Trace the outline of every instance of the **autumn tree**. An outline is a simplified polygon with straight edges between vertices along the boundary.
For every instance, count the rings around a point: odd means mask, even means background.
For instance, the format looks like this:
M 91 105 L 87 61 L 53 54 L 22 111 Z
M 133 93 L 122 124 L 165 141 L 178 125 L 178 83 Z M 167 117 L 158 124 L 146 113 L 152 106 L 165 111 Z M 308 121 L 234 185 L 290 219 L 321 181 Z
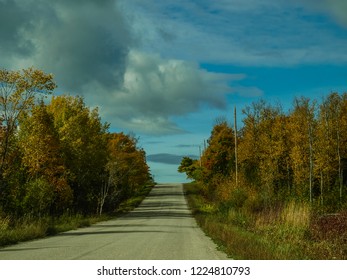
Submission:
M 260 152 L 258 166 L 259 164 L 260 180 L 264 189 L 270 197 L 276 194 L 283 192 L 286 185 L 284 182 L 287 178 L 288 168 L 288 136 L 286 128 L 287 119 L 281 111 L 281 108 L 269 105 L 264 107 L 261 113 L 261 121 L 259 127 L 260 132 L 258 141 L 260 145 Z
M 239 142 L 238 152 L 239 150 L 238 158 L 240 167 L 240 171 L 247 175 L 245 178 L 249 180 L 249 184 L 260 185 L 259 163 L 261 159 L 261 144 L 259 140 L 262 132 L 260 127 L 261 121 L 261 112 L 265 106 L 265 102 L 261 99 L 258 103 L 253 103 L 249 106 L 246 106 L 242 111 L 243 115 L 245 116 L 243 120 L 243 126 L 241 130 L 241 138 Z
M 228 126 L 227 121 L 223 121 L 218 123 L 213 127 L 210 138 L 208 140 L 208 146 L 204 152 L 201 159 L 203 167 L 205 168 L 205 174 L 206 178 L 210 178 L 215 174 L 226 176 L 230 174 L 231 170 L 235 167 L 234 156 L 235 151 L 234 146 L 234 132 L 232 128 Z
M 288 194 L 290 177 L 289 150 L 288 140 L 289 136 L 287 128 L 288 119 L 282 111 L 281 106 L 278 105 L 274 106 L 265 102 L 263 99 L 246 107 L 243 111 L 245 117 L 243 120 L 244 125 L 241 131 L 239 149 L 239 157 L 240 167 L 243 177 L 252 188 L 262 194 L 263 198 L 271 199 L 272 195 Z
M 218 187 L 223 180 L 230 177 L 233 172 L 235 172 L 235 143 L 234 132 L 224 119 L 217 121 L 212 130 L 211 135 L 207 141 L 207 146 L 204 150 L 200 159 L 201 166 L 197 170 L 197 179 L 203 182 L 205 195 L 209 196 L 212 199 L 218 195 Z
M 44 95 L 52 93 L 56 86 L 53 80 L 53 76 L 50 74 L 45 74 L 43 71 L 32 68 L 28 68 L 21 71 L 0 70 L 0 106 L 1 136 L 2 140 L 0 144 L 0 176 L 4 177 L 7 168 L 10 168 L 10 163 L 7 161 L 12 148 L 12 140 L 18 124 L 18 120 L 21 114 L 31 109 L 39 95 Z
M 0 215 L 5 215 L 15 219 L 26 214 L 34 217 L 48 215 L 60 215 L 66 212 L 88 214 L 97 212 L 101 214 L 105 201 L 112 196 L 116 197 L 117 203 L 123 199 L 135 194 L 145 184 L 152 179 L 146 162 L 145 151 L 138 147 L 138 143 L 135 137 L 121 133 L 109 134 L 108 129 L 109 125 L 102 122 L 97 108 L 91 109 L 85 105 L 83 98 L 64 95 L 53 97 L 50 102 L 44 101 L 45 96 L 52 93 L 56 87 L 52 75 L 33 68 L 29 68 L 21 71 L 0 70 Z M 109 209 L 115 210 L 116 205 L 111 203 L 116 201 L 109 199 Z
M 62 213 L 64 209 L 69 208 L 71 205 L 73 195 L 70 187 L 67 181 L 67 171 L 64 160 L 61 155 L 63 153 L 58 134 L 54 126 L 54 120 L 53 115 L 48 112 L 45 104 L 43 102 L 33 107 L 30 113 L 23 115 L 20 120 L 19 141 L 19 146 L 21 150 L 22 158 L 22 163 L 27 173 L 26 183 L 24 192 L 26 193 L 24 200 L 28 201 L 32 212 L 39 211 L 40 215 L 45 210 L 50 210 L 55 212 Z M 44 209 L 43 204 L 50 209 Z
M 339 178 L 340 176 L 339 185 L 340 190 L 339 191 L 340 201 L 342 204 L 346 197 L 347 193 L 346 194 L 347 176 L 347 93 L 345 93 L 341 95 L 340 113 L 339 122 L 340 127 L 339 144 L 340 151 L 339 158 L 340 162 L 339 163 Z
M 345 144 L 346 138 L 347 120 L 346 111 L 346 94 L 342 96 L 336 93 L 332 93 L 325 98 L 320 106 L 317 130 L 317 139 L 316 148 L 317 150 L 315 162 L 316 177 L 320 182 L 320 200 L 322 205 L 324 202 L 324 197 L 328 195 L 330 203 L 335 203 L 337 196 L 340 203 L 342 202 L 343 192 L 343 166 L 342 162 L 343 158 L 346 158 L 347 153 Z
M 47 108 L 48 112 L 53 115 L 54 121 L 54 125 L 61 143 L 62 154 L 68 173 L 68 181 L 74 193 L 74 203 L 76 211 L 87 213 L 95 212 L 98 204 L 99 189 L 102 184 L 103 180 L 104 169 L 107 162 L 107 134 L 108 124 L 103 124 L 96 109 L 91 110 L 85 104 L 83 98 L 64 95 L 62 96 L 53 97 L 51 102 Z
M 112 133 L 108 143 L 109 158 L 108 169 L 113 173 L 111 177 L 115 185 L 119 185 L 126 188 L 125 193 L 130 194 L 145 183 L 146 183 L 149 178 L 149 168 L 146 162 L 146 156 L 145 151 L 137 146 L 138 141 L 135 137 L 121 133 Z
M 308 193 L 308 199 L 312 204 L 313 198 L 314 164 L 314 147 L 315 143 L 316 119 L 315 117 L 316 113 L 316 102 L 302 97 L 294 99 L 294 108 L 289 117 L 290 118 L 289 122 L 291 139 L 291 147 L 290 156 L 293 173 L 293 187 L 296 194 L 304 198 L 306 193 Z
M 222 207 L 233 205 L 241 208 L 244 202 L 252 209 L 259 209 L 263 207 L 271 207 L 273 201 L 277 208 L 279 202 L 284 202 L 291 199 L 307 201 L 316 206 L 322 205 L 324 210 L 335 211 L 344 206 L 347 188 L 347 94 L 330 93 L 319 105 L 316 100 L 311 100 L 305 97 L 295 98 L 292 109 L 285 113 L 279 105 L 274 106 L 262 100 L 251 104 L 243 110 L 243 126 L 238 132 L 238 170 L 241 182 L 235 183 L 235 160 L 232 129 L 223 121 L 218 122 L 213 128 L 206 148 L 200 158 L 202 175 L 199 180 L 202 185 L 202 190 L 212 201 Z M 192 176 L 197 165 L 189 158 L 184 157 L 178 170 Z
M 0 70 L 0 203 L 4 211 L 8 211 L 20 214 L 21 202 L 21 192 L 22 186 L 25 182 L 25 174 L 21 167 L 21 155 L 18 146 L 17 134 L 18 130 L 18 122 L 20 117 L 24 114 L 30 111 L 35 104 L 37 100 L 52 92 L 57 85 L 54 83 L 52 74 L 46 74 L 42 71 L 31 68 L 20 71 Z
M 105 168 L 106 174 L 106 179 L 101 189 L 99 199 L 99 212 L 101 213 L 107 198 L 108 207 L 115 207 L 120 201 L 133 195 L 143 186 L 150 181 L 151 178 L 148 166 L 146 162 L 146 156 L 145 151 L 137 146 L 138 140 L 133 136 L 122 133 L 111 133 L 108 138 L 108 161 Z

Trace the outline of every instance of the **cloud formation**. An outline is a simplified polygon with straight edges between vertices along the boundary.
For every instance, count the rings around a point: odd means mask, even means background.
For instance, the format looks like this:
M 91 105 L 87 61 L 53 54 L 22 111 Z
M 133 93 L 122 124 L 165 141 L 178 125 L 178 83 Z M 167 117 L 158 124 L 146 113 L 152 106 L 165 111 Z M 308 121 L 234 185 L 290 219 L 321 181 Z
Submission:
M 315 9 L 331 15 L 342 24 L 346 22 L 345 0 L 294 0 L 290 3 L 284 0 L 222 0 L 218 1 L 200 0 L 169 0 L 165 1 L 147 0 L 99 0 L 58 0 L 54 1 L 38 0 L 0 0 L 0 24 L 2 67 L 12 69 L 34 66 L 55 74 L 59 93 L 68 92 L 85 96 L 88 105 L 99 106 L 103 118 L 117 128 L 138 133 L 157 134 L 176 134 L 186 132 L 176 124 L 174 119 L 206 108 L 226 109 L 226 94 L 233 93 L 243 97 L 256 97 L 263 94 L 262 90 L 254 86 L 242 86 L 241 80 L 247 77 L 241 74 L 234 75 L 209 72 L 201 68 L 199 63 L 269 66 L 278 65 L 292 66 L 304 63 L 343 63 L 347 61 L 346 38 L 336 36 L 327 28 L 319 29 L 314 21 L 304 20 L 308 10 L 318 3 Z
M 346 0 L 295 0 L 291 1 L 281 0 L 225 0 L 217 1 L 201 0 L 197 1 L 171 0 L 163 1 L 149 0 L 145 1 L 134 0 L 126 2 L 127 10 L 139 15 L 132 24 L 139 35 L 143 34 L 142 43 L 146 49 L 161 53 L 165 56 L 170 56 L 185 59 L 189 58 L 204 62 L 234 64 L 246 66 L 293 66 L 301 64 L 334 63 L 343 63 L 347 61 L 347 55 L 345 51 L 347 39 L 331 31 L 333 26 L 322 26 L 318 16 L 322 13 L 331 14 L 342 23 L 346 17 L 345 11 Z M 170 35 L 171 40 L 167 41 L 162 33 Z M 160 31 L 155 32 L 157 26 L 161 26 Z
M 150 134 L 166 134 L 183 132 L 175 123 L 171 121 L 171 117 L 176 116 L 180 116 L 197 111 L 205 106 L 213 108 L 225 109 L 226 105 L 225 94 L 233 91 L 229 84 L 230 82 L 244 78 L 243 75 L 220 74 L 212 73 L 202 69 L 195 63 L 180 60 L 164 59 L 157 55 L 152 55 L 133 50 L 129 53 L 123 86 L 120 90 L 116 90 L 111 94 L 104 92 L 102 100 L 94 96 L 101 104 L 102 112 L 108 118 L 113 120 L 119 125 L 125 125 L 132 130 Z
M 54 74 L 59 87 L 58 93 L 68 92 L 85 96 L 87 104 L 101 107 L 101 113 L 106 120 L 121 129 L 152 134 L 167 134 L 184 132 L 172 120 L 173 116 L 178 116 L 197 111 L 203 106 L 222 109 L 226 107 L 225 94 L 231 92 L 230 81 L 242 79 L 244 75 L 227 75 L 208 72 L 200 68 L 198 63 L 163 57 L 159 55 L 136 50 L 136 46 L 141 42 L 133 25 L 134 18 L 125 12 L 121 1 L 109 0 L 98 1 L 90 0 L 71 1 L 67 0 L 48 1 L 40 0 L 0 0 L 0 29 L 1 39 L 0 50 L 4 57 L 1 67 L 15 69 L 33 66 Z M 176 39 L 171 33 L 161 28 L 156 28 L 163 40 L 169 42 Z
M 59 0 L 55 1 L 33 0 L 22 1 L 18 0 L 2 0 L 0 4 L 0 30 L 1 38 L 0 52 L 8 57 L 2 66 L 8 68 L 23 68 L 33 65 L 46 71 L 54 73 L 59 85 L 70 91 L 80 92 L 90 84 L 97 83 L 108 89 L 121 85 L 125 69 L 127 55 L 133 40 L 128 29 L 128 26 L 114 0 L 95 1 L 91 0 L 77 1 Z

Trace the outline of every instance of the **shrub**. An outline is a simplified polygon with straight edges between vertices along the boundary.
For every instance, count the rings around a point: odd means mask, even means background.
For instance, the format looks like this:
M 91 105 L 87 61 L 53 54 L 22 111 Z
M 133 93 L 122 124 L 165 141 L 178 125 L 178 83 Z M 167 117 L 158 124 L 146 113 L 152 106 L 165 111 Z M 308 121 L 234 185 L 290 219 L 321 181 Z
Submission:
M 342 213 L 331 214 L 327 214 L 314 218 L 311 223 L 310 232 L 314 240 L 339 240 L 347 242 L 347 212 L 340 212 Z

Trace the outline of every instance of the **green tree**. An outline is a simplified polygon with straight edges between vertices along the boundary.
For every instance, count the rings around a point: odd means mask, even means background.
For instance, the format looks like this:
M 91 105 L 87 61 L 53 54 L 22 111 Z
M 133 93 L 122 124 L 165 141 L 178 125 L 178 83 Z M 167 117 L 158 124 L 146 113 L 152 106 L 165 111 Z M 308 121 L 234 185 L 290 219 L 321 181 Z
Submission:
M 201 169 L 199 165 L 198 160 L 194 160 L 188 157 L 183 157 L 181 161 L 180 165 L 178 168 L 178 172 L 182 173 L 186 173 L 188 179 L 191 179 L 195 180 L 199 179 L 198 172 Z

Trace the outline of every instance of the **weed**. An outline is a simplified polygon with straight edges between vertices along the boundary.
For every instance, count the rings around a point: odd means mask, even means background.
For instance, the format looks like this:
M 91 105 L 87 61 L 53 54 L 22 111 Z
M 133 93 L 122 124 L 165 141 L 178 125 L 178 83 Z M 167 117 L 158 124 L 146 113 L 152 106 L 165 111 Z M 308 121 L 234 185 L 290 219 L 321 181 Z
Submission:
M 62 232 L 83 227 L 87 227 L 95 223 L 113 218 L 129 211 L 139 205 L 152 188 L 151 186 L 146 186 L 139 192 L 138 196 L 130 198 L 122 203 L 116 211 L 112 215 L 108 214 L 89 216 L 84 216 L 80 214 L 70 215 L 72 214 L 65 214 L 59 217 L 44 217 L 38 218 L 27 216 L 21 218 L 17 220 L 13 221 L 8 217 L 0 217 L 0 246 L 15 244 L 19 242 L 55 235 Z
M 8 217 L 3 217 L 1 218 L 0 216 L 0 233 L 8 229 L 10 222 L 10 218 Z
M 198 223 L 205 232 L 231 257 L 237 259 L 347 259 L 347 212 L 314 217 L 310 206 L 306 204 L 292 201 L 282 204 L 274 205 L 270 207 L 263 207 L 263 202 L 249 194 L 245 201 L 243 196 L 235 197 L 229 205 L 227 201 L 219 204 L 219 208 L 198 193 L 202 189 L 196 184 L 187 184 L 185 187 L 188 203 L 193 212 Z M 218 211 L 197 211 L 197 209 L 207 209 L 218 209 Z M 242 204 L 234 203 L 243 201 Z

